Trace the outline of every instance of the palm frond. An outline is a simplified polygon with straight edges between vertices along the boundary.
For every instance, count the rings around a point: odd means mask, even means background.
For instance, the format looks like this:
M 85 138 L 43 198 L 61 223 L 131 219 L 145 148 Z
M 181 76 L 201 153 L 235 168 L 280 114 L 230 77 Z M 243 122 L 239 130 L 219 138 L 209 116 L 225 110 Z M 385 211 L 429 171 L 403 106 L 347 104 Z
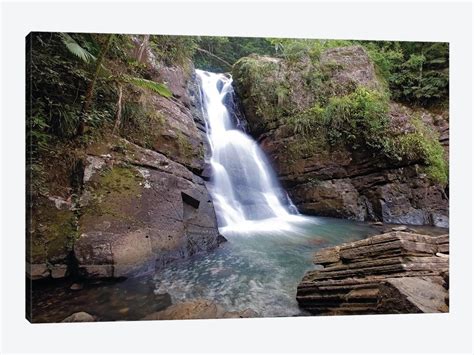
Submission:
M 135 85 L 142 88 L 150 90 L 157 93 L 162 96 L 168 98 L 172 96 L 173 95 L 170 89 L 164 84 L 141 78 L 126 75 L 122 76 L 122 77 L 125 82 Z
M 84 48 L 79 45 L 71 36 L 65 33 L 60 33 L 60 36 L 62 41 L 68 50 L 74 55 L 83 61 L 87 63 L 89 63 L 96 60 L 95 56 L 94 56 L 88 51 Z

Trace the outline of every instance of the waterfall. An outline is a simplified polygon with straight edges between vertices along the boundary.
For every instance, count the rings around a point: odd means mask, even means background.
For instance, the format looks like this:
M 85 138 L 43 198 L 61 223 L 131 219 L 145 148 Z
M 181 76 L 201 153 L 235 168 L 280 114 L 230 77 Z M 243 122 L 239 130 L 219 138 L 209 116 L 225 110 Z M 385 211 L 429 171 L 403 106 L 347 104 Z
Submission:
M 203 104 L 203 110 L 207 125 L 207 136 L 211 149 L 210 164 L 212 168 L 212 178 L 208 187 L 212 196 L 220 230 L 225 231 L 245 231 L 290 228 L 285 222 L 296 219 L 297 210 L 285 191 L 281 188 L 275 174 L 258 144 L 248 135 L 237 127 L 237 123 L 233 121 L 231 115 L 225 103 L 233 93 L 232 79 L 226 75 L 197 70 L 195 71 L 200 79 Z

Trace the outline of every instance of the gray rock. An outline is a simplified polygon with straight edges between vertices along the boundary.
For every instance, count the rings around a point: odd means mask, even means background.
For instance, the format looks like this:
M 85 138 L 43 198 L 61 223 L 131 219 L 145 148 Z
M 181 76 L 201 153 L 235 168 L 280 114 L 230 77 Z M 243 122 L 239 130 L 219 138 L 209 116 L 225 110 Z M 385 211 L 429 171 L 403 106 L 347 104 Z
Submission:
M 90 314 L 86 312 L 80 311 L 82 312 L 77 312 L 72 314 L 64 319 L 62 322 L 92 322 L 96 321 L 96 317 L 95 317 Z
M 78 290 L 82 290 L 84 286 L 82 283 L 74 283 L 70 286 L 70 290 L 76 291 Z
M 434 226 L 442 228 L 449 228 L 449 217 L 445 215 L 438 213 L 432 213 L 431 215 L 432 223 Z
M 46 264 L 31 264 L 27 262 L 26 267 L 26 272 L 28 277 L 32 280 L 36 280 L 45 278 L 50 277 L 50 271 L 47 266 Z
M 51 268 L 51 277 L 55 279 L 60 278 L 64 278 L 66 275 L 67 269 L 67 265 L 53 265 Z
M 212 200 L 202 179 L 184 166 L 169 159 L 162 154 L 138 146 L 121 138 L 118 143 L 124 149 L 119 153 L 112 151 L 110 161 L 113 167 L 95 173 L 85 186 L 84 193 L 89 196 L 89 203 L 79 220 L 80 238 L 75 242 L 74 251 L 80 267 L 86 276 L 95 278 L 131 276 L 149 272 L 166 265 L 170 262 L 213 249 L 219 245 L 217 223 Z
M 153 313 L 142 319 L 145 320 L 167 320 L 190 319 L 206 319 L 229 318 L 243 318 L 258 317 L 258 313 L 250 309 L 246 309 L 242 311 L 227 311 L 220 305 L 208 300 L 202 299 L 195 299 L 197 300 L 187 301 L 173 305 L 161 311 Z

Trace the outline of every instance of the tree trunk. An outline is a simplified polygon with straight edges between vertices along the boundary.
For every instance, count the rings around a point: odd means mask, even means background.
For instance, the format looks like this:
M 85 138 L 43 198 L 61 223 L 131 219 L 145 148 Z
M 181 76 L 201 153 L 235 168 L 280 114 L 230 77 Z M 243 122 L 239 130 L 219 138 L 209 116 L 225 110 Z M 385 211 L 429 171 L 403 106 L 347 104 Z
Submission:
M 138 51 L 137 60 L 139 63 L 142 59 L 142 58 L 147 46 L 148 46 L 150 35 L 144 35 L 144 37 L 143 41 L 140 46 Z
M 115 122 L 112 134 L 115 134 L 117 130 L 118 130 L 121 123 L 122 105 L 122 96 L 123 92 L 122 88 L 122 84 L 119 83 L 118 85 L 119 97 L 118 95 L 117 105 L 117 109 L 116 113 Z
M 114 34 L 110 34 L 107 38 L 105 43 L 101 48 L 99 55 L 96 61 L 96 64 L 93 76 L 87 88 L 83 105 L 81 115 L 79 126 L 77 131 L 77 135 L 81 135 L 84 133 L 86 121 L 87 114 L 90 108 L 92 101 L 94 90 L 101 67 L 106 54 L 110 46 Z

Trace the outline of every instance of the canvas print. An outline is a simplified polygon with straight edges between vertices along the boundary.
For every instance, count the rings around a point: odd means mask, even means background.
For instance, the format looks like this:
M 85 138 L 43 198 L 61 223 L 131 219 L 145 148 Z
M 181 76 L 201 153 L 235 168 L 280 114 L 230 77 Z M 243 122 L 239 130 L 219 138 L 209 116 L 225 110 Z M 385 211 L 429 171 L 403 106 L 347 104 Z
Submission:
M 449 312 L 449 43 L 305 39 L 33 32 L 26 37 L 26 173 L 26 318 L 33 323 L 133 320 L 167 320 Z

